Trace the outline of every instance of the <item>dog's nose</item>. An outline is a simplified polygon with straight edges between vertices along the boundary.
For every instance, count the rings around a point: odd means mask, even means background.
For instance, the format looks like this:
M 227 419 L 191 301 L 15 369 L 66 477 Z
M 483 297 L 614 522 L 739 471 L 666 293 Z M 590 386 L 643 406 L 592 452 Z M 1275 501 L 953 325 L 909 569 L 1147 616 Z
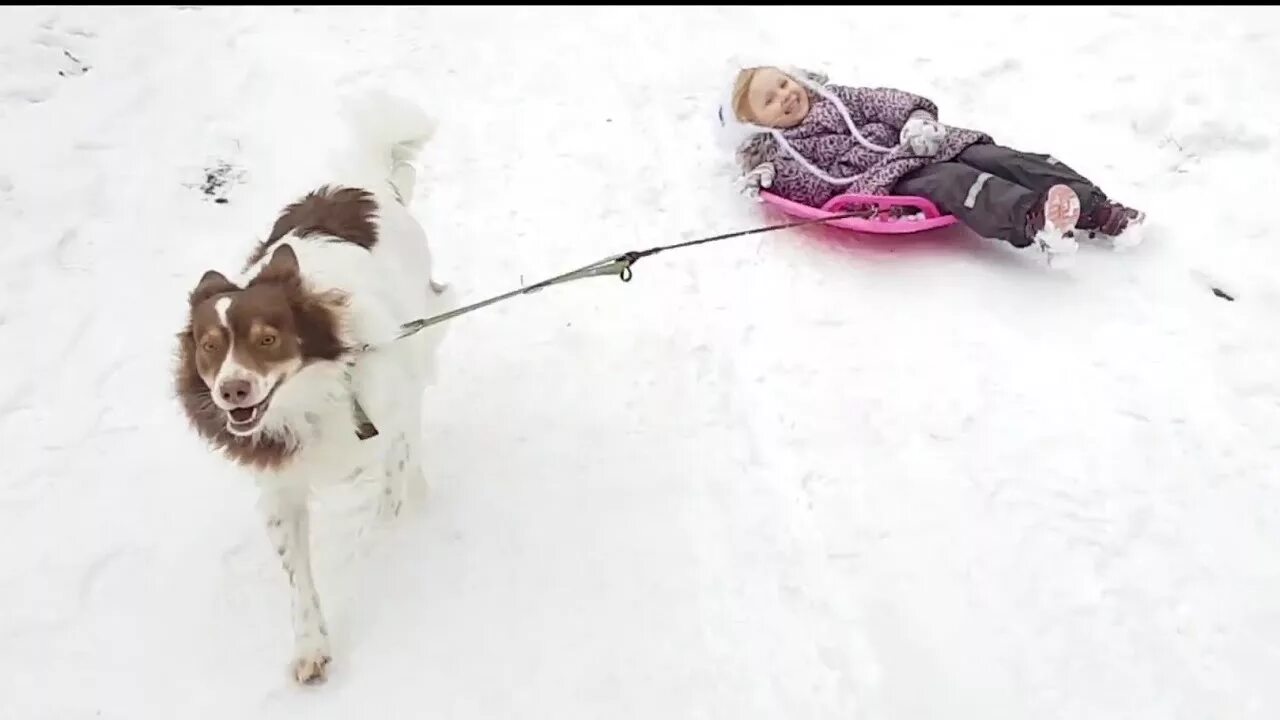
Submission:
M 221 383 L 219 391 L 222 398 L 225 402 L 238 405 L 244 402 L 249 396 L 251 389 L 251 385 L 247 380 L 239 379 L 225 381 Z

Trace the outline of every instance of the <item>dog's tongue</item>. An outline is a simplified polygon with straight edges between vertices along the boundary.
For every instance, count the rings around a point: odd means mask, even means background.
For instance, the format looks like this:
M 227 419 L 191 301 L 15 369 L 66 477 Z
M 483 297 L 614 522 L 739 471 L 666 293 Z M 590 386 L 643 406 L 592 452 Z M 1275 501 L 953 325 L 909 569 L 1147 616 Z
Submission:
M 239 423 L 243 423 L 252 419 L 257 408 L 237 408 L 229 411 L 229 414 L 232 420 Z

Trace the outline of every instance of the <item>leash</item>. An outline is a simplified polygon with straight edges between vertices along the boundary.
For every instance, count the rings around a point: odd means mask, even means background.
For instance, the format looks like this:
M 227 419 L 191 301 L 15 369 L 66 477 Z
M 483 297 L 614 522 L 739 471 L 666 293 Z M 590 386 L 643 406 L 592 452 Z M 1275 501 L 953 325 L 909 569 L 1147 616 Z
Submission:
M 865 214 L 857 210 L 822 218 L 796 221 L 738 231 L 655 247 L 646 250 L 625 252 L 508 292 L 497 295 L 466 306 L 425 318 L 416 319 L 402 324 L 397 335 L 385 341 L 360 345 L 353 349 L 354 354 L 368 353 L 390 343 L 410 336 L 432 326 L 507 300 L 518 296 L 531 294 L 553 286 L 589 278 L 616 275 L 624 282 L 630 282 L 633 276 L 632 268 L 639 260 L 672 250 L 682 249 L 724 240 L 836 220 Z
M 410 336 L 427 328 L 515 297 L 534 293 L 553 286 L 588 278 L 616 275 L 624 282 L 630 282 L 633 276 L 632 266 L 639 260 L 665 252 L 730 239 L 857 216 L 862 212 L 853 211 L 818 219 L 802 220 L 738 231 L 655 247 L 641 251 L 629 251 L 546 279 L 539 282 L 488 298 L 466 306 L 425 318 L 416 319 L 402 324 L 396 336 L 378 343 L 367 343 L 354 348 L 347 363 L 348 373 L 359 355 L 372 352 L 385 345 Z M 350 397 L 352 413 L 356 426 L 355 434 L 362 441 L 381 434 L 367 414 L 353 392 Z

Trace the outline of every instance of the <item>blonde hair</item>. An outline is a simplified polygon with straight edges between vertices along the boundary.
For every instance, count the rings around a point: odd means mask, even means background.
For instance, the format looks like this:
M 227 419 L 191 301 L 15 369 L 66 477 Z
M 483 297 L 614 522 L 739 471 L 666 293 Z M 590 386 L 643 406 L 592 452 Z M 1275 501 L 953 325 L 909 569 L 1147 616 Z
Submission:
M 751 83 L 756 73 L 765 68 L 759 66 L 740 70 L 735 79 L 731 99 L 731 108 L 738 120 L 745 122 L 758 122 L 751 112 L 748 101 L 748 95 Z

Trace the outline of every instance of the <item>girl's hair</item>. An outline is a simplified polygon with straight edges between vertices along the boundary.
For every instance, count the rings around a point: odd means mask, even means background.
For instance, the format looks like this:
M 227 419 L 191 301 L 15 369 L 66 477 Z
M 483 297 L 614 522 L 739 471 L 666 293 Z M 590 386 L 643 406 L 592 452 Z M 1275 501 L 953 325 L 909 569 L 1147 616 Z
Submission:
M 748 101 L 748 92 L 752 81 L 755 75 L 763 67 L 754 67 L 741 70 L 735 79 L 731 98 L 731 108 L 739 121 L 756 123 L 756 119 L 752 116 Z

